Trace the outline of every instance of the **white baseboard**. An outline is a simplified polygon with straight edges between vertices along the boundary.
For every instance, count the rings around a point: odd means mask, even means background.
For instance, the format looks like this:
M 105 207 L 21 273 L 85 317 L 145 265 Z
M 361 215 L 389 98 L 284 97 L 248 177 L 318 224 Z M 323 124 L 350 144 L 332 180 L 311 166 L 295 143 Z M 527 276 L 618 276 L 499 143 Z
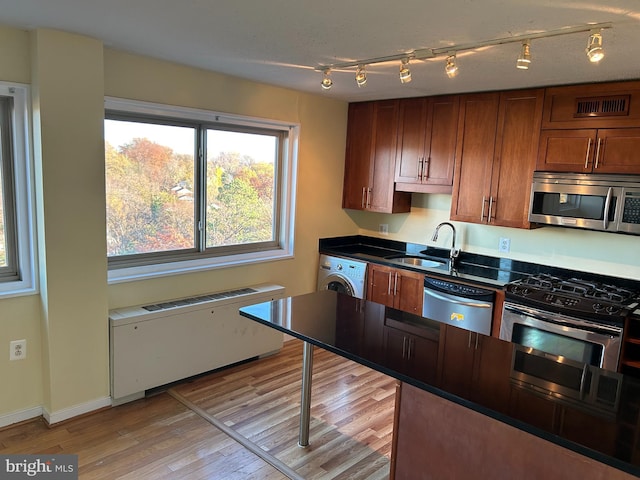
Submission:
M 34 407 L 29 409 L 28 409 L 10 413 L 8 414 L 0 415 L 0 428 L 24 421 L 39 417 L 43 414 L 43 407 Z
M 54 412 L 48 412 L 44 407 L 42 410 L 42 414 L 46 421 L 50 425 L 87 413 L 106 407 L 111 406 L 112 402 L 111 397 L 105 397 L 81 404 Z

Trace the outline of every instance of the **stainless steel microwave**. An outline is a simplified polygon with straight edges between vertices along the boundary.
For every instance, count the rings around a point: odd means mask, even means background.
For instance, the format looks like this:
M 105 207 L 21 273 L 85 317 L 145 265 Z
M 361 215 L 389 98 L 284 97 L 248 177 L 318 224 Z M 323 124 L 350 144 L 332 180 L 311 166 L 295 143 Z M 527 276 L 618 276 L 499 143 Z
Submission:
M 611 232 L 619 232 L 640 235 L 640 176 L 632 175 L 614 175 L 534 172 L 530 201 L 529 222 Z

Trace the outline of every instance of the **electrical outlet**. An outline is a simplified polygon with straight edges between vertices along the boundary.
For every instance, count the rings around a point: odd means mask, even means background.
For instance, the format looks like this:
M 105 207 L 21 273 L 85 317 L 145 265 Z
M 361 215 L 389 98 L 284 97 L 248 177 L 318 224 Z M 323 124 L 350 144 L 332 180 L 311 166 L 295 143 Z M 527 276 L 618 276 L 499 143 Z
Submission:
M 383 235 L 388 235 L 388 224 L 379 224 L 379 233 Z
M 10 341 L 10 353 L 9 360 L 21 360 L 25 359 L 27 354 L 27 350 L 26 339 Z
M 505 238 L 501 237 L 499 240 L 499 251 L 504 253 L 508 253 L 510 250 L 510 238 Z

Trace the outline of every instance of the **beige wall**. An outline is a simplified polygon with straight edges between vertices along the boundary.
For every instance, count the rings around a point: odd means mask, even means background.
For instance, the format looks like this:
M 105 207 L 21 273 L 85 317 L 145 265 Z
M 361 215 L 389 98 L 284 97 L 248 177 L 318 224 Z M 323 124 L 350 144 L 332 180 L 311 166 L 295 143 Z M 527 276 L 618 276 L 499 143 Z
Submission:
M 108 309 L 122 306 L 265 282 L 283 284 L 292 295 L 315 290 L 318 237 L 351 234 L 358 228 L 340 207 L 347 104 L 319 95 L 315 96 L 110 50 L 94 39 L 51 30 L 38 30 L 30 33 L 10 28 L 0 28 L 0 80 L 31 83 L 34 100 L 34 132 L 37 178 L 38 228 L 41 294 L 0 300 L 0 377 L 4 382 L 0 394 L 0 426 L 36 414 L 40 408 L 54 421 L 102 406 L 108 398 Z M 103 99 L 105 95 L 275 119 L 300 124 L 297 191 L 301 200 L 296 207 L 295 258 L 248 266 L 222 269 L 109 286 L 107 282 L 104 206 Z M 28 356 L 24 361 L 8 362 L 9 340 L 27 338 Z

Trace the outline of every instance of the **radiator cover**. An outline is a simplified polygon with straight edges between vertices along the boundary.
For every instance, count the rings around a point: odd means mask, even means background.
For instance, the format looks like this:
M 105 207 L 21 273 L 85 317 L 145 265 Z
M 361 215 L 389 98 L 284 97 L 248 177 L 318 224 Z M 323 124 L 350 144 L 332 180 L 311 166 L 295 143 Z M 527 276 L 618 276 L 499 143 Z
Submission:
M 254 357 L 273 353 L 282 347 L 283 335 L 279 332 L 240 316 L 237 310 L 242 306 L 274 300 L 284 297 L 284 287 L 276 285 L 260 285 L 188 298 L 171 300 L 150 305 L 123 308 L 110 311 L 110 347 L 111 393 L 112 401 L 115 405 L 143 397 L 147 390 Z

